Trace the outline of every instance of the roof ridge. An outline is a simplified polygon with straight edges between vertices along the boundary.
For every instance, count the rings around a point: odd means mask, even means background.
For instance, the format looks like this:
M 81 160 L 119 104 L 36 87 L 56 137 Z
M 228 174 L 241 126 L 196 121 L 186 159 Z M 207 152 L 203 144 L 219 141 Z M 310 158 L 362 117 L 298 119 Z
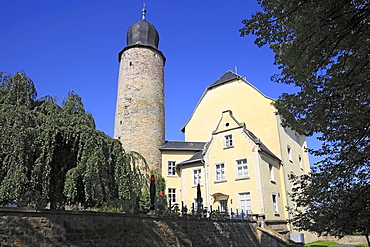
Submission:
M 223 83 L 231 80 L 236 78 L 240 78 L 241 76 L 235 73 L 230 70 L 229 70 L 226 72 L 221 76 L 213 83 L 207 88 L 211 88 Z

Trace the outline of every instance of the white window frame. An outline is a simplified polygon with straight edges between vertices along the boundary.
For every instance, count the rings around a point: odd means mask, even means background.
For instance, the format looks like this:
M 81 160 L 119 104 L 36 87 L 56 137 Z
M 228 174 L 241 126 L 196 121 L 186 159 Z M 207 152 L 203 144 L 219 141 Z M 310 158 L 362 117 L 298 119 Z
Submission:
M 167 176 L 176 176 L 176 171 L 175 169 L 176 165 L 176 161 L 167 161 Z M 173 171 L 171 172 L 170 173 L 170 168 Z
M 234 162 L 236 162 L 236 177 L 237 179 L 241 179 L 250 178 L 249 174 L 249 170 L 248 159 L 246 158 L 241 158 L 243 159 L 238 159 Z M 245 161 L 245 163 L 240 163 L 243 161 Z M 239 170 L 241 170 L 241 173 L 239 173 Z
M 216 163 L 215 166 L 215 182 L 219 182 L 226 181 L 226 167 L 225 162 L 219 162 L 221 163 Z M 218 179 L 218 173 L 220 174 L 219 177 L 220 176 Z M 219 169 L 216 168 L 219 166 Z
M 202 173 L 201 168 L 194 168 L 193 171 L 193 186 L 197 186 L 199 182 L 200 185 L 202 185 Z
M 225 148 L 230 148 L 234 146 L 233 139 L 233 137 L 231 133 L 230 135 L 226 135 L 224 136 L 225 144 Z
M 272 202 L 274 214 L 278 214 L 278 195 L 274 193 L 272 195 Z
M 239 201 L 239 205 L 240 213 L 241 213 L 243 209 L 243 211 L 246 215 L 247 214 L 251 212 L 252 212 L 252 205 L 251 192 L 239 192 L 238 195 Z M 243 205 L 243 200 L 245 203 L 245 207 L 241 206 Z M 245 197 L 247 198 L 243 198 L 243 195 L 247 196 Z
M 269 166 L 269 171 L 270 181 L 274 183 L 275 183 L 275 173 L 274 169 L 275 170 L 273 165 L 272 164 L 268 164 Z
M 176 188 L 168 188 L 167 192 L 168 191 L 167 195 L 168 193 L 168 198 L 171 202 L 171 204 L 177 203 L 177 197 Z

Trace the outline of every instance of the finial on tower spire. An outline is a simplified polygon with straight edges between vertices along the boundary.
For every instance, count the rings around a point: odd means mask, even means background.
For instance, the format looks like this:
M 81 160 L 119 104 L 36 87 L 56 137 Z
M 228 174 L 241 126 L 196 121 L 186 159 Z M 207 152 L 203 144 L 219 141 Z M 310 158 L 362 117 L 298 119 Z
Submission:
M 146 18 L 146 3 L 144 2 L 142 10 L 142 20 L 145 20 Z

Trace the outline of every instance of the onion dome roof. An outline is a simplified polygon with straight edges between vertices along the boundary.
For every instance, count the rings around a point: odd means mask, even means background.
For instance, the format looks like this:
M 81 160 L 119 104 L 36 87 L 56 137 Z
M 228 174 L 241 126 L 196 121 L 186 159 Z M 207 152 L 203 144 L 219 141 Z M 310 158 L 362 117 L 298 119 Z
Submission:
M 155 27 L 144 19 L 141 20 L 131 25 L 127 32 L 127 46 L 137 45 L 141 45 L 150 46 L 156 49 L 158 49 L 159 39 L 159 35 Z
M 156 50 L 156 52 L 162 57 L 164 64 L 166 59 L 165 58 L 161 51 L 158 50 L 159 39 L 159 35 L 154 25 L 146 21 L 146 14 L 145 3 L 142 12 L 142 20 L 138 21 L 131 25 L 127 32 L 127 36 L 126 41 L 127 45 L 118 55 L 118 60 L 120 63 L 121 59 L 122 53 L 127 50 L 134 47 L 144 47 Z

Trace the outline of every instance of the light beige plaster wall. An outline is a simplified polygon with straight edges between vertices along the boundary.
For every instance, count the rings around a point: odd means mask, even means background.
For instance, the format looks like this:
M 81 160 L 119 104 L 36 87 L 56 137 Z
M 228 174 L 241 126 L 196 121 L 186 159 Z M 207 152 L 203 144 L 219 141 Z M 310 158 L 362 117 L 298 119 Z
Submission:
M 223 111 L 228 110 L 232 110 L 234 117 L 240 122 L 244 122 L 247 128 L 260 138 L 275 153 L 279 155 L 280 151 L 278 140 L 278 136 L 276 118 L 274 113 L 275 109 L 271 104 L 272 100 L 264 95 L 254 87 L 243 79 L 239 79 L 221 85 L 206 91 L 201 99 L 188 122 L 185 126 L 185 141 L 207 141 L 211 139 L 213 130 L 215 129 Z
M 174 161 L 177 163 L 176 164 L 191 158 L 194 153 L 194 151 L 172 151 L 164 150 L 166 151 L 162 151 L 162 175 L 166 182 L 166 194 L 168 190 L 168 188 L 176 188 L 177 200 L 180 205 L 182 200 L 186 200 L 186 198 L 184 198 L 184 193 L 186 193 L 186 186 L 183 185 L 187 183 L 188 176 L 186 170 L 184 173 L 184 169 L 177 170 L 175 176 L 169 175 L 168 174 L 168 162 L 170 161 Z
M 263 194 L 266 210 L 266 218 L 270 220 L 287 220 L 286 204 L 286 200 L 284 190 L 284 183 L 280 174 L 282 168 L 279 161 L 268 156 L 262 153 L 261 158 L 261 162 L 260 162 L 263 186 L 264 191 Z M 273 193 L 276 196 L 278 210 L 274 213 L 272 198 Z M 273 175 L 271 176 L 269 168 L 271 164 Z

